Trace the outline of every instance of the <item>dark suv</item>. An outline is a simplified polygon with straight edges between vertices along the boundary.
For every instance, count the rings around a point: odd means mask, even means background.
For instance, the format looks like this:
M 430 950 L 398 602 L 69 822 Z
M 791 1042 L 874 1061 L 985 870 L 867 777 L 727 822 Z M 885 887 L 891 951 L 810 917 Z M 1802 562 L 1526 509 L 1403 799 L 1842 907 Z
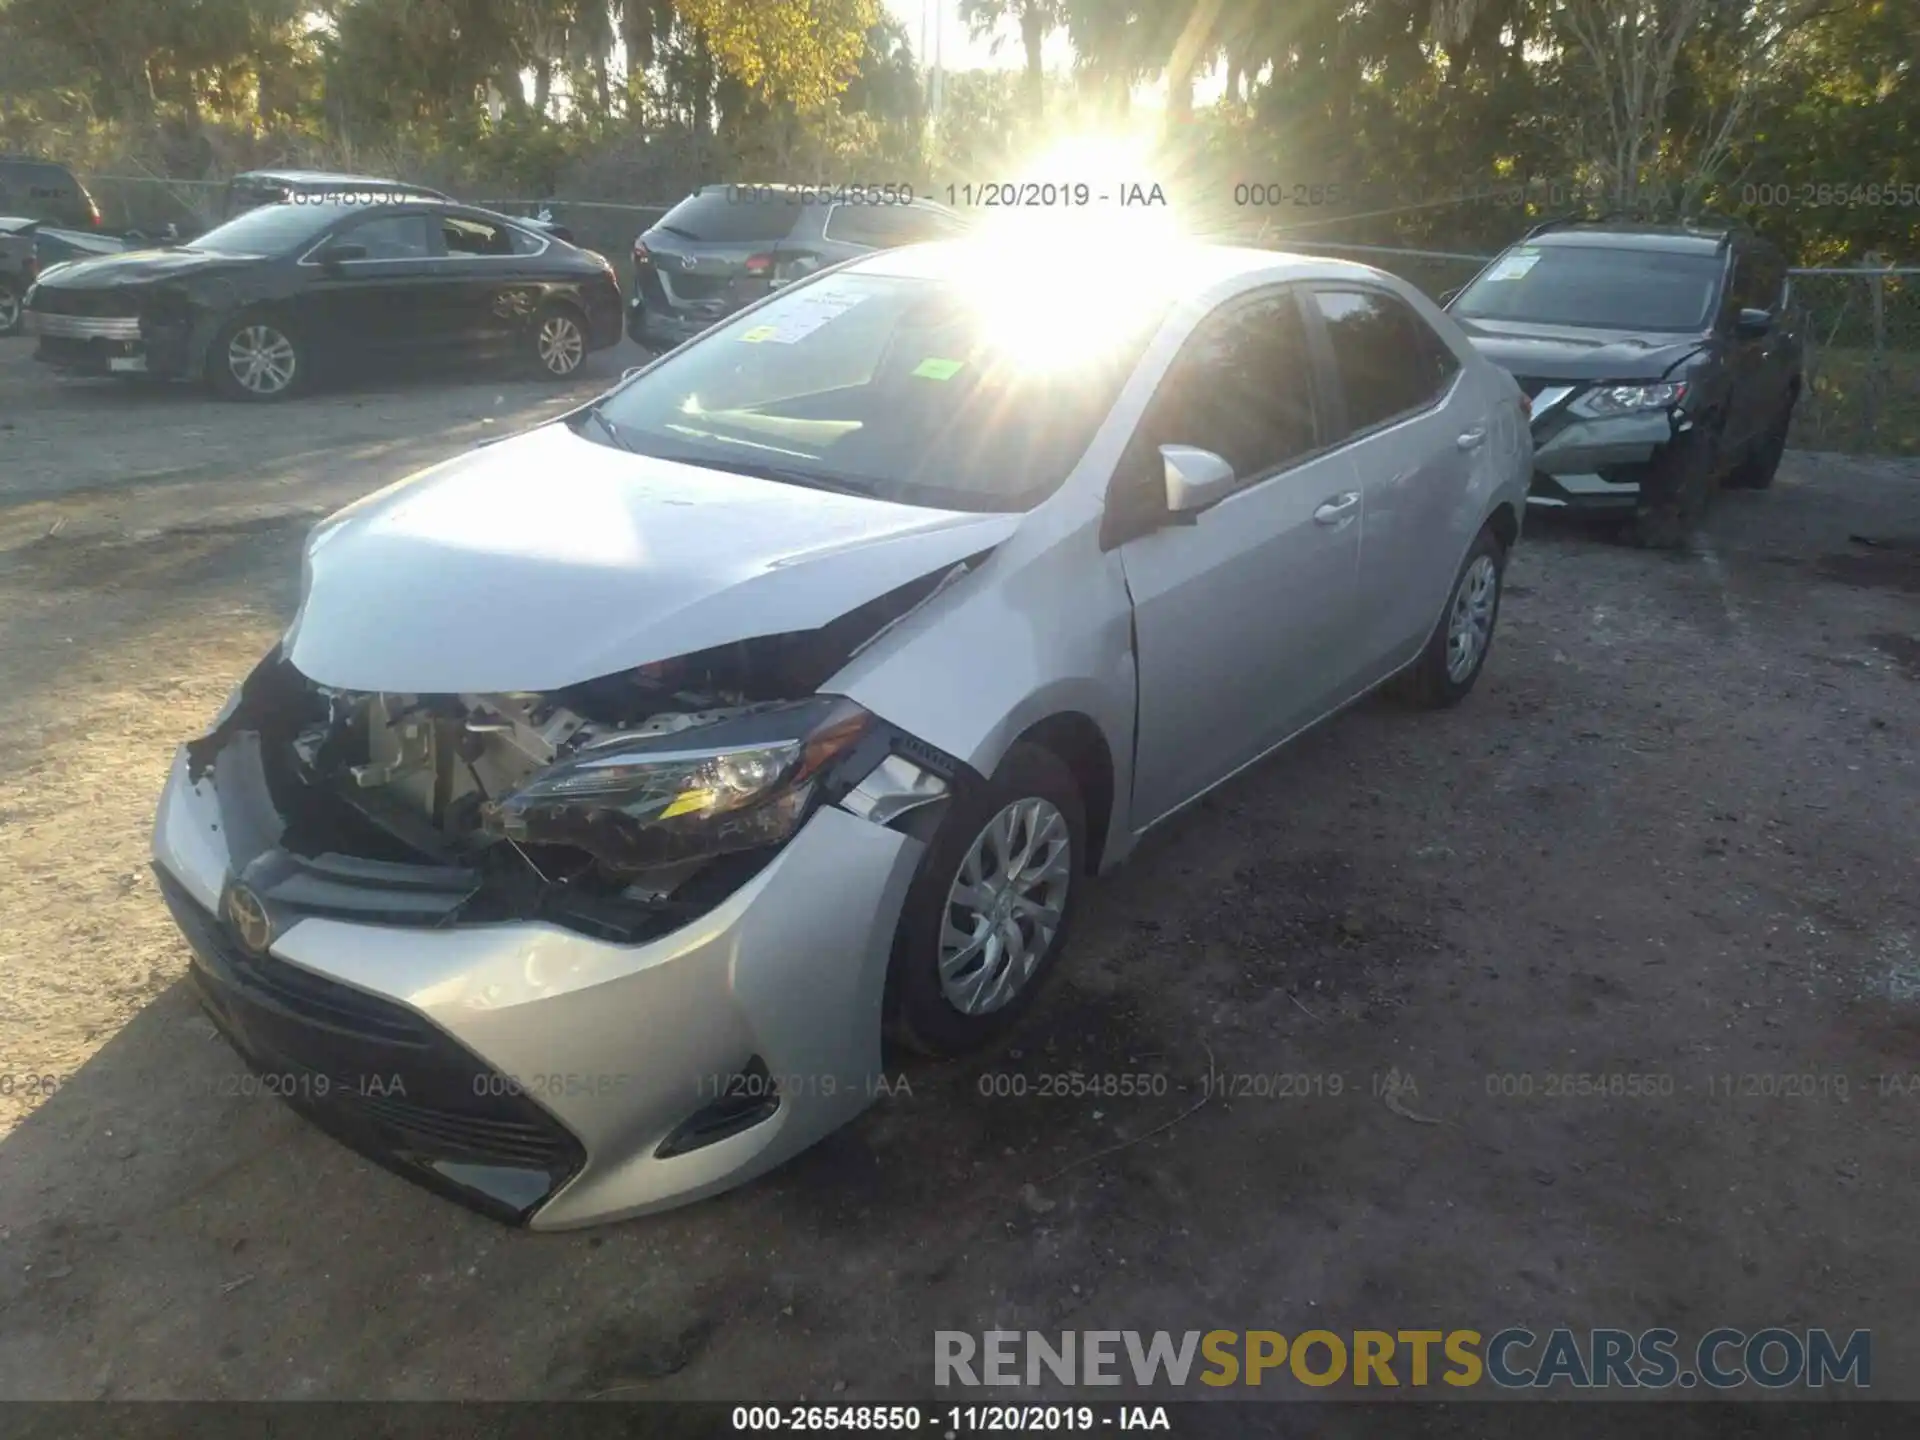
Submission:
M 67 166 L 32 156 L 0 154 L 0 215 L 46 222 L 56 226 L 82 230 L 98 229 L 103 220 L 96 202 Z
M 1803 345 L 1789 313 L 1789 270 L 1784 255 L 1740 225 L 1674 225 L 1563 221 L 1536 227 L 1452 297 L 1446 306 L 1482 354 L 1512 372 L 1531 401 L 1536 470 L 1531 499 L 1542 504 L 1630 511 L 1637 542 L 1656 547 L 1682 546 L 1719 484 L 1758 489 L 1772 484 L 1803 380 Z
M 628 333 L 635 342 L 654 351 L 671 348 L 780 286 L 815 270 L 878 249 L 956 237 L 966 226 L 956 211 L 913 195 L 911 188 L 714 184 L 690 194 L 635 240 L 633 247 L 634 285 L 628 311 Z

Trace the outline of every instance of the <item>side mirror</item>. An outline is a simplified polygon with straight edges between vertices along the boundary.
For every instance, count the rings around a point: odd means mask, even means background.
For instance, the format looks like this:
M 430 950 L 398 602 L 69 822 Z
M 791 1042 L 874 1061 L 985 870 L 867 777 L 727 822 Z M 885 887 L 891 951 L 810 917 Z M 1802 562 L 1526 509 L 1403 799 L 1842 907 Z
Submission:
M 1159 447 L 1164 466 L 1167 507 L 1172 515 L 1192 515 L 1224 499 L 1237 488 L 1237 478 L 1231 464 L 1218 454 L 1196 447 L 1169 444 Z
M 1773 326 L 1774 318 L 1771 311 L 1759 308 L 1742 308 L 1736 323 L 1736 333 L 1739 338 L 1748 339 L 1759 338 L 1769 333 Z

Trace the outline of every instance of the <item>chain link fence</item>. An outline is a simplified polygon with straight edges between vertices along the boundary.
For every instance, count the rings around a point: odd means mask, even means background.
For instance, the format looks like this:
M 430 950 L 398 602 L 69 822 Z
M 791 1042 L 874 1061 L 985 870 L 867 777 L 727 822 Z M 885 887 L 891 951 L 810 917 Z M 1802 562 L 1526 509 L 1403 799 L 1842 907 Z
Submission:
M 1866 267 L 1793 269 L 1789 298 L 1807 342 L 1806 380 L 1791 440 L 1795 447 L 1899 455 L 1920 455 L 1920 267 Z M 159 235 L 170 222 L 187 234 L 217 222 L 225 180 L 176 180 L 154 175 L 92 175 L 85 179 L 113 229 Z M 470 202 L 508 215 L 548 219 L 565 227 L 579 244 L 621 263 L 635 237 L 663 215 L 671 204 L 557 198 L 475 197 Z M 1402 277 L 1436 298 L 1469 281 L 1492 254 L 1364 245 L 1261 234 L 1244 237 L 1254 243 L 1361 261 Z

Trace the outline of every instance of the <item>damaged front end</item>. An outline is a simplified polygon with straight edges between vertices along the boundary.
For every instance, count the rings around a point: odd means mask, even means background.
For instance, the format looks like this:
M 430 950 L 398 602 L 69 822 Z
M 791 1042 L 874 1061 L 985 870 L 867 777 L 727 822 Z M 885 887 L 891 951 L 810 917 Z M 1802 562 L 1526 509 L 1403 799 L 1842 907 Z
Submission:
M 187 746 L 188 777 L 212 777 L 230 817 L 229 841 L 258 832 L 239 877 L 276 917 L 275 930 L 301 915 L 436 926 L 538 918 L 621 944 L 659 937 L 712 909 L 760 871 L 820 805 L 840 803 L 881 823 L 927 822 L 965 769 L 840 697 L 809 692 L 847 653 L 811 632 L 741 642 L 547 693 L 421 695 L 357 692 L 322 686 L 301 675 L 277 648 L 248 677 L 213 730 Z M 877 771 L 892 788 L 881 797 L 853 791 Z

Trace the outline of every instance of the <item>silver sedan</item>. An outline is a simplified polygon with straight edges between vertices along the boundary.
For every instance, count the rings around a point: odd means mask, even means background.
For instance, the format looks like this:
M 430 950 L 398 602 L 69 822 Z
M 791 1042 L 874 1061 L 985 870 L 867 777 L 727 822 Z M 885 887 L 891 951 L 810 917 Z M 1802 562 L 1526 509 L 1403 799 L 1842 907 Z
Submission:
M 1003 1037 L 1057 971 L 1088 884 L 1123 861 L 1145 832 L 1334 712 L 1388 682 L 1430 706 L 1461 701 L 1485 665 L 1532 465 L 1521 393 L 1419 292 L 1376 270 L 1332 261 L 1209 246 L 1170 249 L 1118 290 L 1072 263 L 971 241 L 873 254 L 781 290 L 555 422 L 455 458 L 333 515 L 308 540 L 298 615 L 206 733 L 182 747 L 160 805 L 153 847 L 163 891 L 190 943 L 202 1001 L 237 1049 L 315 1122 L 393 1169 L 510 1223 L 569 1228 L 678 1205 L 761 1174 L 857 1115 L 879 1093 L 886 1044 L 955 1055 Z

